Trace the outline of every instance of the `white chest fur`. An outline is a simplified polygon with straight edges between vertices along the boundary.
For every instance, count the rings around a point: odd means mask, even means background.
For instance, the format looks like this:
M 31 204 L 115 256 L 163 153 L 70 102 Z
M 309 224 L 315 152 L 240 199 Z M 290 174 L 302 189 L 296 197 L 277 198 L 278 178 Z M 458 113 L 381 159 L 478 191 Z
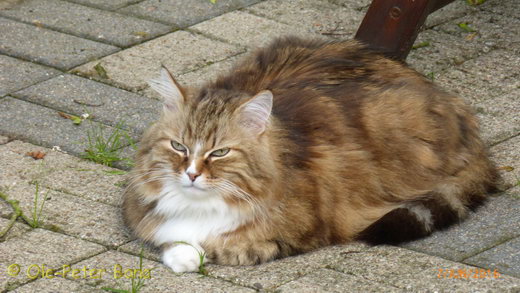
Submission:
M 154 237 L 157 244 L 168 243 L 178 241 L 184 241 L 193 244 L 200 244 L 210 236 L 214 236 L 234 230 L 247 220 L 246 216 L 242 214 L 236 209 L 228 205 L 220 196 L 216 195 L 203 198 L 193 198 L 188 195 L 170 190 L 167 195 L 160 199 L 156 205 L 155 212 L 166 216 L 167 220 L 161 225 L 157 229 Z

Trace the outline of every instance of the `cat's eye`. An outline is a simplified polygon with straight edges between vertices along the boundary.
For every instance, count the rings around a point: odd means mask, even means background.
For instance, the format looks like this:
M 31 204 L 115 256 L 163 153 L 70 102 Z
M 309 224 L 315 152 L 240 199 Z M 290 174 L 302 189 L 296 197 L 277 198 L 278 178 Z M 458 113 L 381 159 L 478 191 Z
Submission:
M 221 148 L 223 149 L 219 149 L 214 151 L 210 153 L 210 156 L 217 157 L 222 157 L 229 153 L 230 149 L 228 148 Z
M 176 150 L 181 152 L 185 152 L 187 151 L 186 147 L 181 144 L 177 142 L 172 140 L 171 143 L 172 147 Z

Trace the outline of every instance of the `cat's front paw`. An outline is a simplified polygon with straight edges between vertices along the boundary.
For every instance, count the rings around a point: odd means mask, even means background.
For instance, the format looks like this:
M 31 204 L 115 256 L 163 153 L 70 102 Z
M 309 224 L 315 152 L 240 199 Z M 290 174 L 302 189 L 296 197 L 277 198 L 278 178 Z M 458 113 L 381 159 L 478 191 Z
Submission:
M 179 244 L 165 250 L 162 255 L 162 260 L 164 264 L 171 268 L 174 272 L 178 273 L 187 272 L 193 272 L 197 271 L 201 263 L 201 258 L 200 256 L 203 252 L 202 248 L 198 249 L 192 246 L 185 244 Z

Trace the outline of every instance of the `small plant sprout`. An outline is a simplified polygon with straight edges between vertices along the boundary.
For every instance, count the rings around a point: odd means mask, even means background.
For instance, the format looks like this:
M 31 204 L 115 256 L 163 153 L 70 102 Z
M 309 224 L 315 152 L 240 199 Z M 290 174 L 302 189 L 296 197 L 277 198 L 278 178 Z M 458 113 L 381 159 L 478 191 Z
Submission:
M 86 143 L 87 145 L 84 152 L 81 156 L 82 158 L 93 161 L 97 163 L 111 167 L 115 162 L 123 161 L 130 165 L 134 163 L 129 159 L 121 157 L 121 151 L 125 144 L 125 140 L 133 146 L 135 143 L 126 130 L 122 129 L 123 123 L 119 122 L 114 128 L 111 134 L 106 138 L 104 134 L 105 129 L 102 125 L 92 126 L 87 131 L 87 139 Z
M 130 287 L 127 291 L 127 289 L 119 289 L 108 287 L 103 287 L 102 290 L 115 293 L 139 293 L 145 284 L 145 280 L 144 278 L 136 277 L 135 276 L 131 278 L 131 282 Z M 143 245 L 141 245 L 141 249 L 139 255 L 139 271 L 142 272 L 143 270 L 143 259 L 144 249 Z
M 42 214 L 44 207 L 45 203 L 48 198 L 49 191 L 47 191 L 41 198 L 40 187 L 39 189 L 39 184 L 37 181 L 35 184 L 35 190 L 33 206 L 32 214 L 32 218 L 29 224 L 33 228 L 38 228 L 42 226 Z
M 198 248 L 191 244 L 187 242 L 183 241 L 177 241 L 173 243 L 176 244 L 181 244 L 188 245 L 195 249 L 196 250 L 199 257 L 199 264 L 198 273 L 204 276 L 208 276 L 208 272 L 205 266 L 205 262 L 206 254 L 204 251 L 200 251 Z

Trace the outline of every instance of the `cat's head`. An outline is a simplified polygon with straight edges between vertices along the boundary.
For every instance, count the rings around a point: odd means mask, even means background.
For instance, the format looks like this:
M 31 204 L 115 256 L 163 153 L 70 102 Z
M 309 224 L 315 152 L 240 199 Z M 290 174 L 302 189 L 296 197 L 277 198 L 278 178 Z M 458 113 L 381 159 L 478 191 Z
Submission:
M 151 87 L 163 96 L 164 102 L 163 112 L 160 119 L 147 133 L 141 142 L 142 148 L 138 160 L 142 174 L 147 172 L 151 175 L 143 179 L 151 181 L 154 177 L 161 178 L 161 191 L 168 190 L 172 194 L 199 200 L 212 197 L 221 197 L 236 202 L 252 200 L 264 186 L 267 180 L 273 173 L 273 162 L 269 148 L 269 135 L 273 95 L 269 90 L 262 91 L 254 95 L 217 89 L 205 88 L 187 91 L 179 86 L 167 69 L 163 68 L 160 77 L 149 82 Z

